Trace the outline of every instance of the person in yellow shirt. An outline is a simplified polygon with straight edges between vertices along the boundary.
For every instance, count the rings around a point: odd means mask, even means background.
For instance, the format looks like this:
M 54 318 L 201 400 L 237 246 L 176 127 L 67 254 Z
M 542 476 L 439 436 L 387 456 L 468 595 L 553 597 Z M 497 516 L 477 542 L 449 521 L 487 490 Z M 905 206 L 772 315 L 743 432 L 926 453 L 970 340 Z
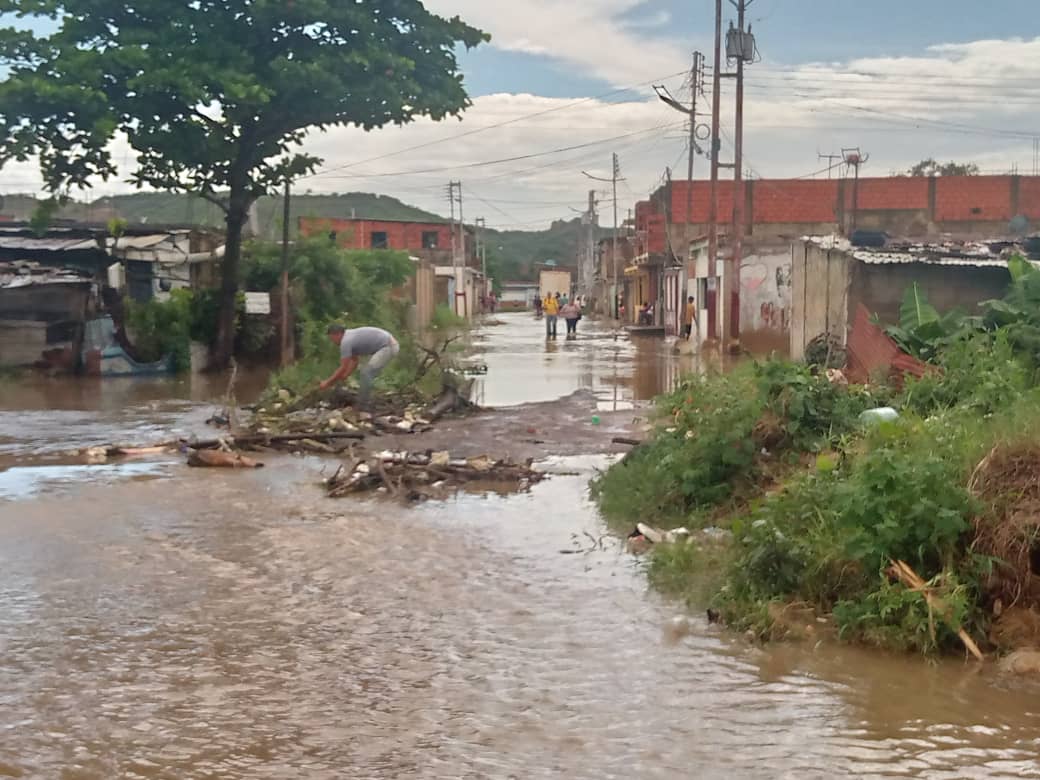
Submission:
M 559 311 L 559 300 L 550 294 L 545 297 L 543 304 L 543 311 L 545 316 L 546 326 L 546 338 L 556 338 L 557 332 L 557 322 Z
M 686 304 L 684 314 L 684 334 L 687 341 L 691 338 L 694 323 L 696 320 L 696 309 L 694 296 L 690 296 Z

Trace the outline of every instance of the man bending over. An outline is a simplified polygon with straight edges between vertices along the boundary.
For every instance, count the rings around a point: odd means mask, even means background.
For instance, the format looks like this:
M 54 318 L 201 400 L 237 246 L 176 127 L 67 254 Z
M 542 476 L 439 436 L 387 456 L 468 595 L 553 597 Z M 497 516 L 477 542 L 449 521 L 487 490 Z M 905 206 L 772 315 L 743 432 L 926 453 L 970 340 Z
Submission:
M 341 359 L 339 367 L 331 377 L 320 383 L 320 389 L 325 390 L 339 382 L 346 380 L 357 368 L 362 356 L 370 356 L 367 362 L 360 372 L 360 406 L 365 408 L 368 404 L 374 379 L 398 353 L 400 348 L 396 339 L 388 332 L 378 327 L 364 327 L 348 329 L 339 324 L 331 324 L 327 330 L 328 336 L 333 343 L 339 346 Z

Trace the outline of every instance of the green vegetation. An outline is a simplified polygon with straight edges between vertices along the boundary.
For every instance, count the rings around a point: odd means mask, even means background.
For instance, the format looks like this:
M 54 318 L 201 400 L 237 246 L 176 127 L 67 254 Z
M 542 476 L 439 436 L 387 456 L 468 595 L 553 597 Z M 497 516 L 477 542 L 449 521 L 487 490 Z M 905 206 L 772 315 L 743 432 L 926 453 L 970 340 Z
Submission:
M 294 3 L 259 3 L 248 0 L 171 5 L 163 0 L 137 0 L 131 12 L 118 0 L 11 0 L 2 9 L 15 16 L 47 15 L 51 24 L 0 35 L 0 105 L 0 164 L 37 157 L 47 191 L 58 194 L 118 174 L 111 141 L 124 136 L 136 155 L 131 179 L 138 187 L 192 193 L 216 205 L 224 213 L 227 234 L 214 360 L 225 365 L 233 353 L 242 233 L 252 202 L 316 170 L 322 160 L 296 151 L 308 130 L 350 125 L 371 129 L 427 117 L 437 120 L 460 114 L 470 103 L 458 68 L 457 49 L 475 47 L 489 37 L 456 17 L 447 20 L 428 11 L 419 0 L 398 0 L 388 9 L 379 4 L 310 0 Z
M 691 512 L 706 518 L 723 508 L 751 499 L 767 483 L 798 464 L 803 454 L 821 452 L 835 445 L 856 426 L 859 413 L 878 404 L 878 397 L 862 387 L 850 389 L 835 385 L 805 367 L 776 359 L 759 365 L 741 367 L 731 374 L 687 378 L 677 389 L 657 402 L 662 425 L 653 437 L 593 484 L 593 491 L 607 517 L 626 521 L 634 517 L 654 517 L 656 523 L 676 525 L 687 521 Z
M 297 241 L 290 250 L 290 277 L 293 283 L 292 298 L 296 321 L 299 360 L 275 374 L 270 384 L 272 394 L 283 389 L 298 398 L 314 392 L 319 382 L 334 371 L 339 361 L 338 352 L 325 333 L 329 323 L 338 322 L 347 326 L 374 325 L 395 333 L 402 351 L 379 378 L 378 385 L 384 389 L 433 392 L 441 387 L 438 371 L 420 371 L 425 354 L 407 324 L 408 303 L 390 296 L 391 291 L 403 285 L 415 271 L 407 253 L 384 250 L 342 250 L 328 236 L 320 235 Z M 244 283 L 249 289 L 261 291 L 276 290 L 280 280 L 281 248 L 276 244 L 259 242 L 248 246 L 243 267 Z M 458 328 L 465 323 L 445 307 L 438 307 L 429 331 L 434 334 Z
M 1040 392 L 1036 371 L 1040 330 L 1040 271 L 1017 259 L 1006 298 L 985 303 L 980 319 L 935 312 L 915 288 L 908 291 L 898 331 L 902 343 L 934 368 L 901 388 L 848 386 L 828 380 L 822 370 L 774 360 L 729 375 L 691 379 L 658 402 L 659 426 L 649 441 L 604 473 L 592 487 L 607 517 L 630 528 L 635 519 L 693 529 L 692 542 L 658 545 L 651 554 L 647 572 L 655 586 L 717 611 L 726 623 L 765 639 L 789 633 L 788 612 L 814 627 L 820 615 L 841 639 L 894 649 L 932 653 L 962 648 L 956 632 L 962 628 L 983 644 L 1008 604 L 1028 609 L 1040 600 L 1031 586 L 1040 557 L 1040 491 L 1035 476 L 1040 467 Z M 939 609 L 897 580 L 889 568 L 902 560 L 924 580 Z M 893 405 L 901 415 L 889 423 L 860 418 L 865 409 Z M 722 544 L 696 530 L 711 525 L 730 533 Z
M 980 167 L 974 163 L 959 163 L 952 161 L 940 163 L 933 158 L 926 158 L 907 170 L 906 175 L 918 177 L 937 176 L 971 176 L 980 174 Z
M 129 225 L 173 225 L 188 224 L 224 229 L 225 213 L 216 205 L 192 193 L 158 192 L 141 192 L 106 197 L 90 202 L 67 200 L 52 218 L 102 224 L 113 218 L 121 218 Z M 576 220 L 556 220 L 546 230 L 486 230 L 488 271 L 497 282 L 535 279 L 535 263 L 554 258 L 566 264 L 574 258 L 584 238 L 584 227 Z M 360 219 L 378 219 L 447 222 L 447 218 L 410 205 L 390 196 L 359 192 L 336 194 L 314 194 L 294 193 L 291 198 L 291 211 L 294 216 L 325 218 L 345 218 L 353 214 Z M 277 241 L 281 234 L 282 199 L 277 196 L 261 196 L 255 203 L 260 240 Z M 6 197 L 5 212 L 19 219 L 27 219 L 40 202 L 31 196 L 11 195 Z M 601 229 L 601 236 L 609 235 L 607 230 Z
M 153 300 L 143 304 L 127 299 L 125 309 L 126 327 L 134 347 L 135 357 L 142 362 L 155 362 L 168 355 L 172 356 L 174 370 L 181 371 L 190 369 L 190 342 L 211 343 L 216 331 L 218 299 L 215 291 L 191 291 L 187 289 L 174 289 L 166 301 Z M 238 316 L 236 320 L 236 332 L 241 330 L 244 299 L 240 297 L 238 303 Z

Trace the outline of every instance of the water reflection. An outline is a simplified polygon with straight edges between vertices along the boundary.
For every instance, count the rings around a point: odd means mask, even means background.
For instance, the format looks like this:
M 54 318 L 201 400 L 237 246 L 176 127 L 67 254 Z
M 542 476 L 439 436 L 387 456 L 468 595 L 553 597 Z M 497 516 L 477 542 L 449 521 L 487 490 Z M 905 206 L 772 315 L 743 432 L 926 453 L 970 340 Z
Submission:
M 680 375 L 695 368 L 695 358 L 690 355 L 681 356 L 662 338 L 629 338 L 625 331 L 615 332 L 612 323 L 583 320 L 576 340 L 546 340 L 542 323 L 525 313 L 499 315 L 503 324 L 492 329 L 493 338 L 477 343 L 475 359 L 488 365 L 488 373 L 477 381 L 478 402 L 490 406 L 508 406 L 533 401 L 549 401 L 585 388 L 594 391 L 601 409 L 631 408 L 633 402 L 648 400 L 672 388 Z

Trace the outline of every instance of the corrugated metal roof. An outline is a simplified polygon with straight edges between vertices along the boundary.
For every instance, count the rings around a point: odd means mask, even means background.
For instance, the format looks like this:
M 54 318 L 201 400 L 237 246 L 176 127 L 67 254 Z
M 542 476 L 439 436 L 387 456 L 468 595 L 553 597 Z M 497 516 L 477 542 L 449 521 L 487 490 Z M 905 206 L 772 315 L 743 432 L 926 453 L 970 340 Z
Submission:
M 805 236 L 802 240 L 825 249 L 840 251 L 860 262 L 871 265 L 922 264 L 956 267 L 984 267 L 1007 268 L 1007 258 L 994 251 L 990 251 L 990 245 L 1005 245 L 1009 242 L 950 242 L 946 244 L 914 244 L 906 243 L 888 248 L 867 248 L 854 246 L 843 236 L 830 235 L 826 236 Z M 1035 266 L 1040 268 L 1040 262 L 1030 261 Z
M 948 266 L 988 267 L 1007 268 L 1007 261 L 999 257 L 989 256 L 948 255 L 925 253 L 897 252 L 875 252 L 863 250 L 858 250 L 851 253 L 852 257 L 861 262 L 873 265 L 896 264 L 912 264 L 916 263 L 933 265 Z
M 118 242 L 109 241 L 110 248 L 114 242 L 115 251 L 122 249 L 143 249 L 151 247 L 161 243 L 166 240 L 173 238 L 173 234 L 169 233 L 159 233 L 155 234 L 134 236 L 123 236 L 118 239 Z
M 0 249 L 42 251 L 69 251 L 98 249 L 97 243 L 91 239 L 74 238 L 70 239 L 46 238 L 35 238 L 23 236 L 6 236 L 0 235 Z

